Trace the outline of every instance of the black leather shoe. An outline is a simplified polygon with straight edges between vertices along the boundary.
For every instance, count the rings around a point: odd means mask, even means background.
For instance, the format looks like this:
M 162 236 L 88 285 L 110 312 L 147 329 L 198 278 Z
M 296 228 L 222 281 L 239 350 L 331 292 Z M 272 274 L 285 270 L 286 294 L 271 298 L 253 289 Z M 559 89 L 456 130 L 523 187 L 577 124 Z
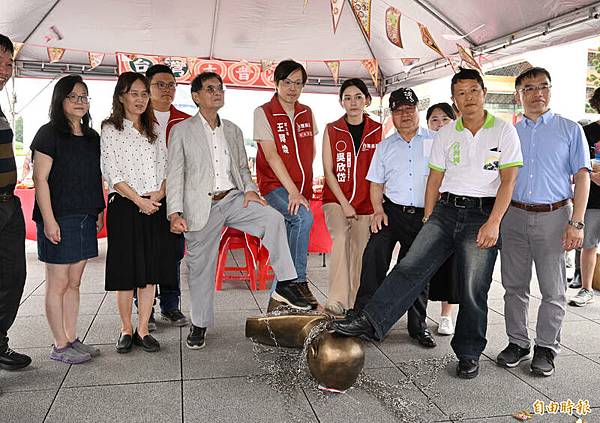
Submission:
M 160 350 L 160 344 L 155 338 L 148 334 L 142 338 L 136 330 L 133 336 L 133 343 L 138 346 L 142 346 L 143 350 L 147 352 L 156 352 Z
M 337 333 L 346 336 L 358 337 L 365 340 L 370 341 L 376 340 L 375 335 L 375 331 L 372 325 L 363 313 L 358 313 L 352 317 L 332 322 L 331 329 Z
M 121 333 L 119 337 L 118 341 L 116 345 L 116 351 L 119 353 L 127 353 L 131 351 L 133 343 L 132 337 L 130 334 L 122 333 Z
M 574 275 L 573 279 L 569 281 L 568 287 L 574 289 L 580 289 L 582 286 L 580 271 L 578 270 L 576 270 L 574 274 Z
M 32 361 L 30 357 L 24 354 L 21 354 L 14 351 L 6 346 L 3 352 L 0 353 L 0 368 L 7 370 L 17 370 L 28 366 Z
M 422 332 L 421 332 L 409 335 L 412 336 L 410 337 L 416 339 L 420 345 L 427 348 L 431 348 L 436 347 L 436 343 L 429 330 L 427 330 L 427 329 Z
M 459 378 L 468 379 L 472 379 L 478 376 L 479 372 L 479 361 L 472 359 L 460 359 L 456 368 L 456 373 Z
M 205 338 L 206 328 L 202 327 L 197 327 L 192 324 L 190 328 L 190 332 L 186 340 L 186 346 L 191 349 L 201 349 L 205 347 Z

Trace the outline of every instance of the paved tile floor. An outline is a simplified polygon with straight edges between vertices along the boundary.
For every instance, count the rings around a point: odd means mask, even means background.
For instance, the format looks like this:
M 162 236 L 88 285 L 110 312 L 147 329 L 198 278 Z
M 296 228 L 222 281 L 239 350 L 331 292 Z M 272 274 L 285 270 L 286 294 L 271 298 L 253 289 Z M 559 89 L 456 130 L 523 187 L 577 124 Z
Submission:
M 224 283 L 224 290 L 216 294 L 216 327 L 208 332 L 206 349 L 194 351 L 185 348 L 186 329 L 173 328 L 160 323 L 155 335 L 162 345 L 159 353 L 149 354 L 137 349 L 126 355 L 116 354 L 113 346 L 120 328 L 114 295 L 103 290 L 105 243 L 101 242 L 101 256 L 89 262 L 82 283 L 79 337 L 101 349 L 101 356 L 84 365 L 70 366 L 47 359 L 52 341 L 44 315 L 44 269 L 36 258 L 34 243 L 28 241 L 28 277 L 18 317 L 9 334 L 11 346 L 33 356 L 33 365 L 19 372 L 0 371 L 0 422 L 202 422 L 280 422 L 284 421 L 315 422 L 382 422 L 398 420 L 391 409 L 383 404 L 381 390 L 377 396 L 377 386 L 403 386 L 402 394 L 415 413 L 425 421 L 512 422 L 511 414 L 522 409 L 530 409 L 535 401 L 552 402 L 590 400 L 591 412 L 585 417 L 587 422 L 600 422 L 600 301 L 583 308 L 568 308 L 562 335 L 564 352 L 558 357 L 556 374 L 548 379 L 530 376 L 527 363 L 510 370 L 497 367 L 493 360 L 507 342 L 504 327 L 502 289 L 497 268 L 489 299 L 488 345 L 483 355 L 481 375 L 470 382 L 454 377 L 455 361 L 451 360 L 435 374 L 435 384 L 427 388 L 431 375 L 412 376 L 411 360 L 441 359 L 451 353 L 450 337 L 437 336 L 438 347 L 430 350 L 421 349 L 408 336 L 404 318 L 397 324 L 383 343 L 367 345 L 365 372 L 371 383 L 339 395 L 324 395 L 312 387 L 301 387 L 285 393 L 269 386 L 262 367 L 254 360 L 252 343 L 244 337 L 245 317 L 264 313 L 269 293 L 262 291 L 251 292 L 244 283 L 229 281 Z M 309 276 L 318 299 L 324 301 L 327 290 L 328 268 L 322 266 L 322 258 L 312 254 L 309 261 Z M 539 290 L 533 282 L 529 331 L 535 335 L 536 309 L 540 302 Z M 531 421 L 574 422 L 575 417 L 560 414 L 535 416 Z M 428 310 L 431 327 L 436 330 L 440 309 L 439 303 L 430 303 Z M 184 281 L 182 304 L 184 312 L 189 311 L 189 295 Z

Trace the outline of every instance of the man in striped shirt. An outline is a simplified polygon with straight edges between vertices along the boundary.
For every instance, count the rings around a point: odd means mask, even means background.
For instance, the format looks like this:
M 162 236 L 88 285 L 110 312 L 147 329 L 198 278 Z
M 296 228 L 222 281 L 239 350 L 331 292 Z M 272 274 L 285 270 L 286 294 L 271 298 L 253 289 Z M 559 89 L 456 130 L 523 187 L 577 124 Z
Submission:
M 0 108 L 0 368 L 7 370 L 15 370 L 28 366 L 31 362 L 31 358 L 23 354 L 19 354 L 8 347 L 8 340 L 7 333 L 15 319 L 23 291 L 26 275 L 25 250 L 25 223 L 19 199 L 14 194 L 17 176 L 16 165 L 12 143 L 13 139 L 13 133 L 8 121 Z M 12 75 L 13 69 L 13 44 L 9 38 L 0 33 L 0 92 Z

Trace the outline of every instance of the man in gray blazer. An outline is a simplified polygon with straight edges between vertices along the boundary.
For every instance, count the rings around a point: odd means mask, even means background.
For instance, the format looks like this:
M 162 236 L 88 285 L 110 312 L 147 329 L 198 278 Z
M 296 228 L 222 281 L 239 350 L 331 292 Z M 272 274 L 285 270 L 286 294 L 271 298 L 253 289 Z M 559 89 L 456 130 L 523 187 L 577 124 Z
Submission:
M 213 294 L 219 242 L 222 226 L 228 226 L 261 238 L 270 255 L 271 265 L 278 280 L 277 292 L 290 307 L 309 311 L 310 305 L 293 282 L 297 276 L 289 250 L 283 216 L 268 205 L 258 193 L 258 189 L 252 180 L 247 161 L 242 132 L 233 122 L 220 119 L 218 112 L 224 104 L 224 90 L 221 76 L 212 72 L 204 72 L 195 77 L 191 85 L 192 99 L 199 108 L 198 114 L 175 125 L 170 135 L 167 175 L 167 212 L 172 233 L 184 233 L 187 245 L 192 326 L 186 342 L 190 349 L 204 348 L 206 328 L 214 324 Z

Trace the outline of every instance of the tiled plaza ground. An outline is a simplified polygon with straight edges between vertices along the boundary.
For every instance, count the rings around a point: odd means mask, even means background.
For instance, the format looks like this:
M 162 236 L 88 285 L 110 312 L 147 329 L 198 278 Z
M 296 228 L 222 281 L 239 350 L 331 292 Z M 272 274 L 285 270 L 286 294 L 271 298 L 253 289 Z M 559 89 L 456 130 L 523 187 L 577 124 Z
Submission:
M 161 352 L 149 355 L 138 348 L 126 355 L 117 354 L 113 346 L 118 334 L 119 323 L 114 294 L 104 292 L 103 285 L 105 242 L 101 243 L 101 256 L 89 262 L 83 277 L 79 326 L 80 337 L 86 342 L 97 345 L 102 351 L 100 356 L 83 365 L 70 366 L 47 359 L 52 341 L 44 315 L 44 267 L 36 259 L 35 244 L 28 241 L 28 277 L 18 317 L 9 334 L 12 347 L 33 356 L 33 363 L 29 368 L 16 372 L 0 371 L 0 422 L 237 422 L 280 422 L 289 420 L 312 422 L 378 422 L 395 421 L 393 413 L 379 402 L 372 393 L 354 388 L 345 394 L 324 396 L 312 389 L 299 389 L 291 401 L 259 380 L 247 377 L 264 372 L 253 358 L 251 342 L 244 337 L 245 317 L 264 313 L 269 293 L 262 291 L 252 292 L 242 282 L 225 282 L 223 291 L 216 294 L 217 326 L 208 332 L 206 348 L 196 352 L 184 347 L 188 328 L 179 329 L 159 324 L 155 337 L 161 342 Z M 537 399 L 545 402 L 588 399 L 593 407 L 586 422 L 600 422 L 600 300 L 584 308 L 568 308 L 562 335 L 563 352 L 556 361 L 557 371 L 551 378 L 536 378 L 529 374 L 528 362 L 510 370 L 497 367 L 493 360 L 506 343 L 503 313 L 503 291 L 497 270 L 489 299 L 488 345 L 483 356 L 480 377 L 469 381 L 457 379 L 454 375 L 455 361 L 450 363 L 438 373 L 434 389 L 439 394 L 431 399 L 434 405 L 424 417 L 432 421 L 456 421 L 489 422 L 515 422 L 511 414 L 520 409 L 529 409 Z M 365 372 L 377 380 L 398 383 L 406 379 L 405 362 L 415 359 L 440 358 L 452 352 L 449 337 L 435 336 L 439 346 L 431 350 L 421 349 L 409 338 L 403 318 L 383 343 L 367 347 Z M 328 268 L 322 268 L 322 258 L 316 255 L 309 259 L 309 277 L 320 302 L 327 292 Z M 534 334 L 539 291 L 533 282 L 529 330 Z M 533 422 L 575 422 L 575 417 L 564 415 L 546 416 L 534 416 Z M 408 394 L 416 403 L 426 403 L 426 392 L 412 384 Z M 439 303 L 431 303 L 428 308 L 431 327 L 435 330 L 439 316 Z M 189 311 L 187 283 L 183 282 L 183 311 Z

